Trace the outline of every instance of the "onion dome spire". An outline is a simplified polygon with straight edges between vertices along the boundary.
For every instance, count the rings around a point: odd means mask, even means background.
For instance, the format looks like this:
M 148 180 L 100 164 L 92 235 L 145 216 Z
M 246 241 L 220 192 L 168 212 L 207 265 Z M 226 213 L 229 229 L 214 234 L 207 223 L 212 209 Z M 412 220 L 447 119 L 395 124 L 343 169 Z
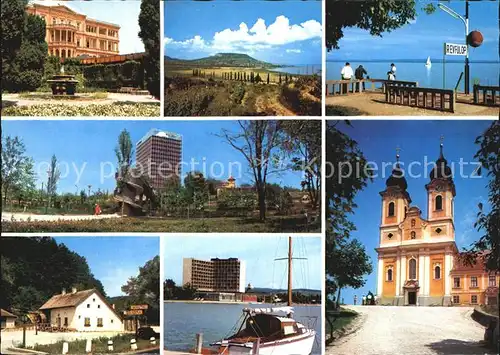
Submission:
M 439 179 L 452 180 L 452 169 L 448 166 L 447 161 L 444 156 L 443 150 L 443 146 L 444 136 L 440 136 L 440 154 L 438 159 L 436 160 L 435 165 L 431 171 L 430 176 L 430 180 Z
M 399 154 L 401 149 L 398 146 L 396 149 L 396 163 L 390 177 L 386 180 L 386 186 L 389 187 L 399 187 L 401 190 L 406 191 L 407 187 L 407 182 L 404 176 L 404 173 L 400 165 L 399 158 L 400 160 L 400 154 Z

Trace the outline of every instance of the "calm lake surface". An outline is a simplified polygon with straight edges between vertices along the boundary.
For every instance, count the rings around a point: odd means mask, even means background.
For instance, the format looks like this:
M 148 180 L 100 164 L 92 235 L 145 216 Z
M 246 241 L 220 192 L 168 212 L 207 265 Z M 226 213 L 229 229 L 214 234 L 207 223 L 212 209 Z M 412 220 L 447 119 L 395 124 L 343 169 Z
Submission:
M 318 64 L 316 65 L 304 65 L 288 66 L 270 69 L 270 70 L 280 72 L 294 74 L 305 74 L 309 75 L 314 74 L 320 74 L 321 72 L 322 66 Z
M 208 347 L 209 343 L 217 341 L 233 333 L 232 329 L 239 326 L 243 308 L 248 307 L 254 308 L 269 307 L 273 305 L 255 304 L 250 305 L 234 304 L 210 304 L 188 303 L 175 302 L 177 303 L 164 303 L 164 317 L 165 321 L 164 334 L 164 340 L 166 348 L 170 350 L 186 350 L 194 347 L 196 333 L 203 333 L 203 342 L 204 346 Z M 313 354 L 321 354 L 321 348 L 320 344 L 321 334 L 321 306 L 294 306 L 295 313 L 294 319 L 306 325 L 313 326 L 316 331 L 316 341 L 313 350 Z M 309 319 L 305 317 L 317 317 Z
M 425 66 L 425 61 L 420 62 L 395 62 L 397 69 L 397 80 L 408 81 L 417 81 L 421 87 L 426 87 L 443 89 L 443 63 L 433 61 L 431 69 Z M 475 79 L 479 80 L 481 85 L 492 86 L 499 86 L 500 67 L 499 63 L 470 63 L 470 80 L 471 90 Z M 380 62 L 360 62 L 352 61 L 350 63 L 354 71 L 359 65 L 363 65 L 371 79 L 387 79 L 387 73 L 390 69 L 391 62 L 384 63 Z M 445 71 L 445 89 L 454 89 L 457 83 L 460 73 L 464 71 L 464 63 L 446 63 Z M 340 80 L 340 71 L 346 62 L 327 62 L 326 69 L 327 80 Z M 464 79 L 463 77 L 458 89 L 463 92 L 464 84 Z

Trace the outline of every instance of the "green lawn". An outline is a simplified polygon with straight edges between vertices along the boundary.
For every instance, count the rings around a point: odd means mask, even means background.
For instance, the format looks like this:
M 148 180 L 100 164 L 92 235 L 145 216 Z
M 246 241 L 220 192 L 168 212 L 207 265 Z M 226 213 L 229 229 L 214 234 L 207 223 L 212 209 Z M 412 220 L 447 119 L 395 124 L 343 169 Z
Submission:
M 156 346 L 151 345 L 149 340 L 145 340 L 137 339 L 133 334 L 126 334 L 109 338 L 107 337 L 101 337 L 92 340 L 92 353 L 102 354 L 103 353 L 118 353 L 131 352 L 130 345 L 130 339 L 136 338 L 138 350 L 152 348 Z M 59 354 L 62 352 L 63 340 L 56 343 L 43 345 L 37 344 L 32 348 L 30 349 L 51 354 Z M 86 346 L 86 340 L 75 340 L 77 341 L 68 342 L 69 354 L 85 354 Z M 108 351 L 108 340 L 113 340 L 114 351 Z M 158 345 L 158 339 L 157 341 L 157 347 Z
M 74 221 L 41 221 L 19 222 L 2 221 L 2 232 L 22 233 L 53 232 L 166 232 L 222 232 L 233 233 L 237 232 L 260 233 L 298 232 L 321 233 L 321 223 L 307 224 L 303 216 L 281 217 L 268 217 L 264 223 L 253 218 L 231 217 L 185 219 L 163 218 L 131 217 Z

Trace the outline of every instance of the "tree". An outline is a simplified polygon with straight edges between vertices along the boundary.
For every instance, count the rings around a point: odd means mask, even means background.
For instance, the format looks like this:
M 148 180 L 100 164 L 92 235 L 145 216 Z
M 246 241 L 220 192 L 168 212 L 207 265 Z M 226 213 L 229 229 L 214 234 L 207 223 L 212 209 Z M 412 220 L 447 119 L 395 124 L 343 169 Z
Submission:
M 230 145 L 244 156 L 248 163 L 252 171 L 258 197 L 259 215 L 260 220 L 264 221 L 266 217 L 266 202 L 265 204 L 267 178 L 272 172 L 273 163 L 271 160 L 272 155 L 281 143 L 281 121 L 269 120 L 251 120 L 247 121 L 238 121 L 240 131 L 232 133 L 223 128 L 221 135 Z
M 321 162 L 322 144 L 321 129 L 322 131 L 321 121 L 315 120 L 302 121 L 294 120 L 283 121 L 282 127 L 287 136 L 282 145 L 282 149 L 291 157 L 292 165 L 292 169 L 296 171 L 303 171 L 304 179 L 301 183 L 303 187 L 308 193 L 313 209 L 317 208 L 320 204 L 321 200 Z
M 1 90 L 4 91 L 5 85 L 4 77 L 10 74 L 9 73 L 17 51 L 20 49 L 24 33 L 25 17 L 26 16 L 25 7 L 27 5 L 27 1 L 23 0 L 5 0 L 1 2 L 1 23 L 2 43 L 1 48 L 2 70 Z
M 259 73 L 257 73 L 254 79 L 254 82 L 258 83 L 262 82 L 262 80 Z
M 160 98 L 160 50 L 161 46 L 160 31 L 160 12 L 158 0 L 142 0 L 141 4 L 141 8 L 138 21 L 140 28 L 139 35 L 144 45 L 146 54 L 144 59 L 145 67 L 145 72 L 146 86 L 151 95 L 158 99 Z
M 15 55 L 4 78 L 4 84 L 6 89 L 13 92 L 26 91 L 32 91 L 41 86 L 43 77 L 45 60 L 47 56 L 48 46 L 45 40 L 46 31 L 45 26 L 45 21 L 39 16 L 26 13 L 24 33 L 21 46 Z
M 389 32 L 407 24 L 416 17 L 416 0 L 399 1 L 389 0 L 373 0 L 363 1 L 341 0 L 327 0 L 326 5 L 326 46 L 328 50 L 334 49 L 338 49 L 338 43 L 344 35 L 343 28 L 356 27 L 369 31 L 372 36 L 380 36 L 385 32 Z M 431 13 L 435 10 L 434 6 L 431 4 L 425 7 L 424 12 Z
M 488 200 L 490 207 L 489 213 L 480 203 L 475 226 L 477 230 L 484 233 L 476 242 L 472 243 L 463 256 L 465 263 L 470 265 L 476 263 L 480 256 L 484 256 L 485 265 L 487 270 L 495 272 L 500 272 L 500 165 L 499 161 L 500 151 L 500 125 L 499 121 L 494 121 L 488 129 L 483 134 L 476 138 L 475 143 L 481 147 L 474 156 L 481 164 L 481 168 L 489 170 L 487 175 L 490 179 L 487 186 L 489 191 Z
M 270 75 L 271 74 L 267 73 L 267 84 L 271 83 L 270 82 Z
M 48 205 L 50 208 L 50 204 L 51 198 L 55 196 L 57 192 L 57 184 L 59 180 L 60 176 L 60 172 L 58 168 L 57 161 L 57 159 L 55 155 L 53 155 L 51 160 L 50 167 L 48 171 L 47 189 L 48 199 Z
M 184 180 L 184 185 L 186 192 L 187 199 L 189 204 L 195 204 L 195 208 L 199 209 L 205 203 L 208 198 L 206 188 L 207 188 L 205 179 L 202 173 L 197 171 L 195 171 L 187 174 Z
M 325 255 L 326 269 L 326 286 L 327 294 L 333 295 L 344 282 L 347 271 L 341 267 L 336 267 L 337 263 L 342 263 L 343 257 L 343 246 L 349 245 L 347 241 L 352 233 L 356 228 L 347 216 L 357 207 L 354 200 L 357 193 L 366 187 L 372 176 L 372 171 L 368 169 L 366 159 L 355 141 L 337 128 L 340 122 L 328 123 L 326 135 L 326 200 L 326 216 L 327 222 Z M 353 168 L 358 166 L 362 168 L 354 174 Z M 352 127 L 349 121 L 345 121 L 346 128 Z M 354 241 L 353 248 L 357 245 Z
M 125 128 L 120 134 L 118 138 L 118 143 L 115 148 L 115 152 L 118 162 L 118 167 L 117 171 L 120 177 L 125 177 L 128 175 L 130 167 L 132 163 L 133 151 L 133 146 L 130 134 Z
M 26 150 L 24 144 L 20 138 L 7 136 L 6 138 L 2 139 L 1 158 L 1 173 L 2 181 L 1 186 L 4 197 L 3 201 L 5 206 L 6 205 L 9 192 L 13 190 L 24 191 L 34 189 L 35 183 L 35 175 L 33 167 L 33 160 L 29 157 L 25 155 Z
M 132 298 L 134 302 L 143 302 L 148 304 L 153 307 L 157 308 L 159 304 L 160 294 L 160 283 L 159 279 L 160 271 L 160 261 L 159 256 L 155 256 L 154 258 L 148 261 L 141 267 L 139 267 L 139 273 L 137 276 L 129 278 L 126 284 L 121 287 L 122 292 L 123 292 Z

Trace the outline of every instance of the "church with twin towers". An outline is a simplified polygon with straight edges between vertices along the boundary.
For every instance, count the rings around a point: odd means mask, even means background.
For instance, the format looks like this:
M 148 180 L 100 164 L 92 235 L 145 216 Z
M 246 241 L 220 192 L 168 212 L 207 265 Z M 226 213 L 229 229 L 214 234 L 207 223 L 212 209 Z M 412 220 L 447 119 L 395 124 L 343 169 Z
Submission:
M 427 197 L 427 213 L 425 219 L 422 211 L 416 206 L 412 206 L 412 199 L 407 190 L 408 185 L 399 161 L 399 152 L 397 156 L 397 162 L 390 176 L 387 180 L 385 190 L 380 192 L 382 209 L 378 247 L 377 292 L 378 303 L 382 305 L 393 305 L 440 306 L 486 304 L 496 302 L 496 295 L 490 292 L 497 287 L 499 281 L 498 276 L 487 274 L 484 270 L 484 263 L 480 259 L 475 266 L 465 266 L 458 257 L 459 253 L 455 240 L 454 207 L 456 192 L 452 171 L 445 157 L 441 142 L 439 156 L 429 175 L 429 181 L 425 186 Z

